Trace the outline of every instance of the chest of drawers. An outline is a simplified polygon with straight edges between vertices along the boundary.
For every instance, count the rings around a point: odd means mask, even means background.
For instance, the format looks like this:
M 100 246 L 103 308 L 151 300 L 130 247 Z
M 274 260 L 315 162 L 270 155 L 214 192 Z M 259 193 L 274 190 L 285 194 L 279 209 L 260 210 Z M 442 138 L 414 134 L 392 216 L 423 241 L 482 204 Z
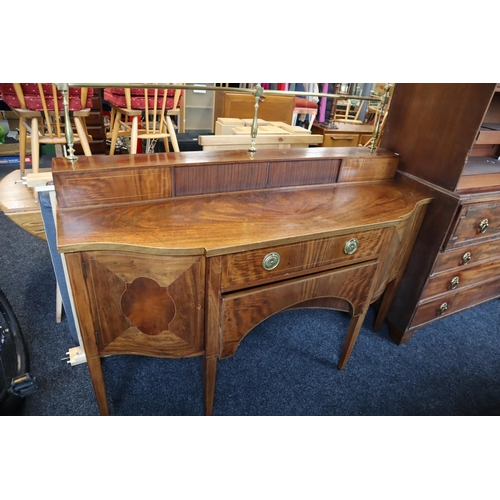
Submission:
M 436 260 L 433 270 L 423 291 L 411 325 L 418 328 L 443 317 L 463 310 L 500 296 L 500 196 L 476 196 L 463 199 L 457 211 L 457 215 L 446 241 Z
M 381 141 L 381 146 L 400 155 L 399 171 L 433 190 L 433 203 L 426 215 L 407 266 L 407 270 L 387 316 L 392 338 L 399 344 L 407 342 L 420 329 L 433 322 L 498 297 L 498 269 L 494 261 L 500 257 L 499 239 L 500 223 L 500 85 L 495 83 L 403 83 L 395 85 Z

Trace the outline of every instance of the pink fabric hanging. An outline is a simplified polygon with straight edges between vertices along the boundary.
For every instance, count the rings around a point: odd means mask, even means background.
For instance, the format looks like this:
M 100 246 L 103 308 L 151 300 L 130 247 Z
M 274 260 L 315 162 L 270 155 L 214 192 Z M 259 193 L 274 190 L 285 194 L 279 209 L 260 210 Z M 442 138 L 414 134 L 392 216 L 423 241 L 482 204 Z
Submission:
M 319 108 L 319 118 L 317 122 L 322 123 L 326 121 L 326 110 L 327 98 L 325 97 L 321 97 Z M 323 86 L 322 93 L 328 93 L 328 83 L 324 83 Z

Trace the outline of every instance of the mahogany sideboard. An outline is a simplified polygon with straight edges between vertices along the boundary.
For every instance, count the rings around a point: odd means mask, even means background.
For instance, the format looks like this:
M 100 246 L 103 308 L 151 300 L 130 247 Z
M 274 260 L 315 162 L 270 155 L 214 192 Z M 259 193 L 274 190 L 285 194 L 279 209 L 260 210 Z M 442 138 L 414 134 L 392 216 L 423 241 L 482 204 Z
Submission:
M 399 156 L 381 149 L 371 152 L 366 148 L 267 149 L 252 154 L 246 151 L 198 152 L 82 157 L 75 164 L 63 158 L 54 159 L 52 170 L 57 200 L 57 246 L 65 262 L 90 373 L 101 414 L 109 413 L 100 358 L 111 355 L 132 354 L 166 357 L 203 356 L 205 414 L 213 412 L 217 360 L 233 355 L 241 341 L 253 327 L 273 314 L 291 307 L 327 307 L 349 312 L 351 319 L 337 368 L 345 368 L 369 306 L 377 300 L 379 307 L 374 329 L 381 325 L 396 292 L 432 194 L 426 187 L 397 172 Z

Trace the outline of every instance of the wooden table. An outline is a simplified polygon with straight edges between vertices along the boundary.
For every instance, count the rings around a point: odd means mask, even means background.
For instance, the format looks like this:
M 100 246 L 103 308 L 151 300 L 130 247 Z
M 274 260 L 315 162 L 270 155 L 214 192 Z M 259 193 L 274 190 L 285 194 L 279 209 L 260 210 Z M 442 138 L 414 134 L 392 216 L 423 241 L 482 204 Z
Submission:
M 0 180 L 0 208 L 8 218 L 31 234 L 45 240 L 46 238 L 40 207 L 34 190 L 27 187 L 22 182 L 20 169 L 8 173 L 5 177 Z M 50 169 L 41 168 L 40 173 L 49 173 Z M 26 169 L 26 175 L 31 174 L 31 169 Z
M 325 124 L 314 123 L 311 130 L 312 134 L 321 134 L 323 138 L 322 146 L 327 147 L 355 147 L 366 144 L 373 135 L 374 129 L 374 125 L 367 125 L 353 124 L 341 122 L 336 122 L 337 129 L 328 128 Z
M 293 307 L 326 307 L 347 311 L 352 316 L 337 368 L 345 368 L 369 305 L 380 298 L 380 306 L 375 328 L 379 328 L 394 296 L 430 197 L 409 178 L 396 176 L 398 156 L 381 150 L 371 153 L 365 148 L 317 148 L 260 151 L 252 155 L 245 151 L 170 153 L 113 157 L 81 157 L 74 166 L 65 159 L 54 159 L 53 174 L 57 198 L 57 247 L 64 257 L 90 372 L 101 414 L 109 414 L 100 359 L 105 356 L 128 353 L 161 357 L 203 356 L 205 414 L 213 413 L 217 361 L 233 355 L 244 337 L 260 322 L 275 313 Z

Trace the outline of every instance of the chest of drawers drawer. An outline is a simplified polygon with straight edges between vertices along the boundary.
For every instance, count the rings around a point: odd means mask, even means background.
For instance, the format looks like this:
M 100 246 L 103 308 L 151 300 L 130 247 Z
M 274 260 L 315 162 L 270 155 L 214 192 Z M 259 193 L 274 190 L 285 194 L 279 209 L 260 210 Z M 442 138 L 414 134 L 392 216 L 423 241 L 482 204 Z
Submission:
M 492 259 L 472 264 L 457 267 L 446 272 L 440 273 L 431 277 L 423 292 L 421 299 L 425 300 L 431 297 L 435 296 L 455 290 L 459 291 L 469 286 L 481 283 L 500 276 L 500 259 Z
M 360 232 L 356 232 L 344 235 L 284 245 L 226 255 L 222 260 L 222 268 L 221 287 L 223 291 L 234 290 L 297 276 L 306 272 L 317 271 L 358 263 L 378 258 L 382 246 L 385 228 Z
M 490 241 L 478 241 L 468 245 L 455 249 L 441 252 L 436 261 L 433 271 L 432 276 L 439 273 L 456 268 L 462 268 L 469 265 L 477 263 L 500 256 L 500 239 L 495 239 Z
M 426 302 L 420 303 L 411 322 L 411 327 L 417 327 L 429 322 L 433 321 L 480 304 L 494 298 L 500 297 L 500 277 L 487 281 L 483 281 L 476 285 L 449 292 L 448 294 L 438 296 Z
M 464 204 L 461 208 L 455 227 L 447 244 L 447 248 L 451 248 L 464 245 L 475 242 L 484 241 L 500 236 L 500 200 L 485 202 L 468 204 Z

